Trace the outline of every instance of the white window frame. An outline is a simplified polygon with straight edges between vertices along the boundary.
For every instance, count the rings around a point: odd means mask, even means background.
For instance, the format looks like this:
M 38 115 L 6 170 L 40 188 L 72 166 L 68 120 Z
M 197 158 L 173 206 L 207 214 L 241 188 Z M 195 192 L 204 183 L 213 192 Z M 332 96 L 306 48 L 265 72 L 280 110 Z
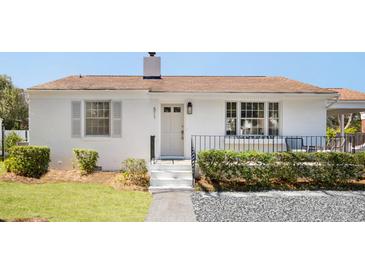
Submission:
M 230 135 L 227 135 L 227 103 L 235 102 L 236 104 L 236 136 L 237 134 L 239 124 L 238 111 L 240 111 L 240 106 L 239 102 L 235 101 L 225 101 L 225 105 L 224 107 L 225 111 L 224 113 L 225 117 L 224 122 L 225 123 L 224 127 L 225 129 L 224 134 L 228 136 Z
M 267 109 L 266 113 L 267 117 L 266 121 L 267 125 L 266 127 L 267 133 L 266 135 L 268 135 L 269 131 L 269 104 L 272 103 L 277 103 L 278 105 L 278 136 L 280 136 L 281 132 L 281 123 L 282 121 L 281 116 L 282 118 L 281 109 L 281 104 L 278 102 L 272 101 L 270 101 L 266 103 L 266 107 Z
M 236 115 L 237 113 L 236 122 L 236 136 L 239 136 L 241 125 L 241 103 L 264 103 L 264 135 L 251 135 L 254 136 L 267 136 L 269 131 L 269 103 L 278 103 L 278 113 L 279 117 L 278 118 L 279 122 L 278 127 L 278 135 L 279 137 L 282 131 L 282 120 L 281 103 L 278 101 L 254 101 L 248 100 L 250 101 L 241 100 L 243 101 L 232 100 L 228 100 L 226 101 L 225 102 L 224 113 L 225 117 L 224 121 L 225 135 L 230 136 L 226 134 L 227 130 L 227 103 L 232 102 L 236 102 Z
M 110 138 L 112 135 L 112 101 L 110 100 L 85 100 L 83 106 L 84 104 L 84 108 L 83 115 L 84 113 L 83 121 L 84 127 L 83 132 L 85 137 L 90 138 L 97 137 L 106 138 Z M 93 135 L 87 134 L 86 119 L 87 119 L 86 114 L 86 104 L 89 103 L 94 103 L 105 102 L 109 103 L 109 131 L 108 135 Z

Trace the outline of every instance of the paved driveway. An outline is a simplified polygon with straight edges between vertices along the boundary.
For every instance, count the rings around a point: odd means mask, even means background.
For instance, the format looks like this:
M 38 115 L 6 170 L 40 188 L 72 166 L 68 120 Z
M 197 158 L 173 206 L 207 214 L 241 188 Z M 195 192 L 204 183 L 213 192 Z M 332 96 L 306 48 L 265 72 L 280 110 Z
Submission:
M 314 222 L 347 221 L 365 221 L 365 191 L 350 192 L 324 191 L 270 191 L 261 193 L 215 193 L 209 194 L 201 192 L 194 193 L 192 196 L 194 210 L 198 221 L 216 221 L 269 222 L 273 221 L 282 222 L 288 221 L 297 222 Z

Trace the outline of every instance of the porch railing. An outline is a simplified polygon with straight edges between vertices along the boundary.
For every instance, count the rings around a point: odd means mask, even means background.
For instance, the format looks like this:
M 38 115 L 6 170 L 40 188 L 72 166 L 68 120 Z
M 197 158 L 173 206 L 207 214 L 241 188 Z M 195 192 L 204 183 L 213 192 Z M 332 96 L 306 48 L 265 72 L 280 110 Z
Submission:
M 365 134 L 361 133 L 348 135 L 331 137 L 325 136 L 270 136 L 246 135 L 242 136 L 208 135 L 195 135 L 191 136 L 191 156 L 193 172 L 195 176 L 195 168 L 197 156 L 200 151 L 213 149 L 220 150 L 247 151 L 257 151 L 270 153 L 277 152 L 291 151 L 296 152 L 300 151 L 305 152 L 317 152 L 319 151 L 328 152 L 332 151 L 337 152 L 348 152 L 355 153 L 361 151 L 365 151 Z
M 151 136 L 150 137 L 150 159 L 151 163 L 154 163 L 156 159 L 155 152 L 155 136 L 153 135 Z

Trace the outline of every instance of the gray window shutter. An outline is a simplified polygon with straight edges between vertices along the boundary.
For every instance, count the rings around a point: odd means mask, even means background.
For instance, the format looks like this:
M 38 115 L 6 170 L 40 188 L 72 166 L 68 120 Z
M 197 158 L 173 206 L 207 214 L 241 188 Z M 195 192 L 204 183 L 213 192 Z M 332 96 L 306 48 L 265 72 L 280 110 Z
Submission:
M 71 136 L 74 137 L 81 137 L 81 101 L 73 101 L 71 104 Z
M 113 101 L 112 104 L 112 137 L 121 137 L 122 133 L 122 103 L 119 101 Z

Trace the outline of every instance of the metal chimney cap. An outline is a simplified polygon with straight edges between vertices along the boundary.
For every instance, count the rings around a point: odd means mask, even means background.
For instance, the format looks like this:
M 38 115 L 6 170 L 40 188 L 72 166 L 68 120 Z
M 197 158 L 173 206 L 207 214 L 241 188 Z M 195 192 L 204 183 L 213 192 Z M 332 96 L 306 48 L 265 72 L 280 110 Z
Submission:
M 154 57 L 156 54 L 156 52 L 148 52 L 148 54 L 152 57 Z

